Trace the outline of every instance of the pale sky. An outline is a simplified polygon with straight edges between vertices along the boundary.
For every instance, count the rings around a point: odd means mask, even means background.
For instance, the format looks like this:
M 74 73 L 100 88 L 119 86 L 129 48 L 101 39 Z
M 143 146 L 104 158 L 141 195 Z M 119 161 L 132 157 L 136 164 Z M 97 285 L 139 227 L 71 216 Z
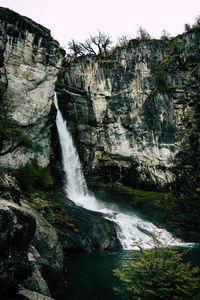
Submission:
M 110 35 L 115 43 L 118 37 L 124 34 L 136 38 L 138 26 L 142 26 L 149 32 L 152 37 L 159 38 L 163 28 L 173 36 L 183 32 L 185 23 L 194 24 L 196 16 L 200 15 L 200 0 L 0 0 L 0 6 L 7 7 L 19 13 L 32 19 L 36 22 L 50 29 L 54 38 L 58 40 L 61 46 L 66 46 L 68 41 L 72 38 L 82 42 L 90 36 L 96 34 L 98 29 L 103 32 Z

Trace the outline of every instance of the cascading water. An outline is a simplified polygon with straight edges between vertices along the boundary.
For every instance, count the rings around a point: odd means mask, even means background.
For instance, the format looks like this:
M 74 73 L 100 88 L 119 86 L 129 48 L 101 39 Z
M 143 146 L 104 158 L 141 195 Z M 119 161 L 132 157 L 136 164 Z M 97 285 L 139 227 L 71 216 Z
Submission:
M 96 199 L 88 190 L 81 167 L 81 165 L 78 154 L 74 145 L 71 135 L 67 129 L 66 124 L 59 109 L 56 94 L 55 95 L 54 103 L 57 109 L 57 114 L 56 121 L 62 153 L 62 159 L 64 171 L 66 176 L 65 185 L 65 190 L 67 197 L 73 201 L 74 203 L 87 209 L 104 213 L 104 217 L 112 221 L 117 224 L 116 229 L 118 237 L 124 249 L 132 249 L 133 239 L 140 240 L 143 247 L 148 248 L 152 246 L 149 243 L 152 238 L 152 236 L 147 233 L 151 233 L 155 232 L 159 234 L 158 241 L 167 245 L 172 245 L 172 235 L 165 230 L 158 229 L 155 225 L 150 222 L 145 221 L 133 213 L 128 212 L 124 213 L 121 212 L 117 205 L 111 207 L 106 203 Z M 181 241 L 173 241 L 173 244 L 181 245 Z

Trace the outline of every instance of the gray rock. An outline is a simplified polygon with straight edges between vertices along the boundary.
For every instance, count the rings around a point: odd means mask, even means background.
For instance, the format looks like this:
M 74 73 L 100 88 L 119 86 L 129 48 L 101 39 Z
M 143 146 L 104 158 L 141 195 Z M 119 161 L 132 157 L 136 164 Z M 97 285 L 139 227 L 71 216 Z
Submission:
M 33 266 L 32 275 L 24 281 L 23 285 L 26 289 L 30 289 L 31 290 L 39 293 L 43 295 L 50 296 L 51 296 L 49 289 L 46 282 L 45 281 L 41 274 L 40 270 L 35 266 Z
M 127 48 L 117 48 L 109 59 L 110 63 L 95 57 L 81 57 L 64 73 L 63 80 L 66 87 L 62 90 L 58 90 L 59 103 L 63 114 L 71 131 L 78 149 L 85 173 L 88 177 L 101 176 L 106 180 L 113 181 L 118 181 L 128 185 L 164 188 L 174 181 L 175 176 L 172 170 L 176 155 L 187 145 L 190 150 L 189 143 L 191 132 L 199 132 L 198 122 L 199 118 L 199 100 L 198 96 L 200 92 L 199 77 L 199 31 L 178 36 L 174 42 L 157 40 L 148 41 L 131 40 Z M 159 78 L 154 76 L 151 70 L 152 65 L 156 65 L 162 69 L 162 73 Z
M 0 193 L 3 198 L 15 202 L 20 205 L 19 199 L 20 197 L 20 190 L 17 182 L 15 178 L 7 174 L 3 173 L 1 169 L 0 170 Z
M 55 296 L 61 293 L 65 287 L 65 283 L 62 275 L 63 261 L 63 255 L 62 248 L 55 231 L 51 225 L 37 212 L 26 204 L 21 207 L 14 203 L 1 199 L 0 202 L 0 260 L 0 287 L 2 299 L 8 299 L 14 296 L 18 290 L 19 284 L 23 285 L 25 288 L 46 296 Z
M 13 118 L 20 122 L 26 133 L 30 135 L 35 144 L 35 150 L 28 150 L 21 148 L 11 153 L 1 157 L 0 166 L 13 169 L 26 164 L 34 159 L 40 166 L 44 167 L 49 164 L 51 149 L 51 141 L 50 137 L 51 133 L 51 107 L 54 95 L 54 87 L 64 54 L 64 50 L 60 48 L 58 43 L 51 36 L 49 30 L 31 20 L 16 13 L 8 9 L 0 7 L 0 31 L 4 32 L 5 38 L 1 37 L 0 42 L 0 72 L 5 75 L 0 80 L 8 83 L 8 92 L 13 101 L 15 108 L 13 114 Z
M 23 206 L 27 211 L 30 214 L 35 218 L 36 222 L 36 229 L 35 234 L 31 242 L 31 246 L 29 249 L 28 257 L 31 264 L 33 270 L 33 274 L 28 280 L 24 282 L 24 287 L 35 291 L 48 296 L 56 296 L 61 293 L 65 287 L 65 282 L 62 274 L 63 266 L 63 252 L 62 247 L 57 234 L 53 227 L 47 222 L 45 218 L 40 215 L 37 211 L 26 204 L 23 204 Z
M 17 293 L 19 284 L 24 282 L 23 281 L 32 274 L 31 264 L 29 263 L 27 254 L 29 246 L 35 232 L 35 218 L 30 214 L 23 208 L 14 203 L 0 199 L 0 266 L 0 283 L 1 299 L 9 299 Z
M 23 204 L 23 207 L 26 208 L 27 212 L 33 216 L 35 218 L 36 222 L 36 229 L 35 234 L 30 244 L 34 247 L 31 249 L 31 253 L 32 257 L 36 257 L 37 263 L 39 265 L 48 265 L 57 270 L 62 270 L 63 266 L 63 253 L 61 245 L 59 241 L 58 236 L 56 232 L 49 222 L 33 208 L 26 204 Z
M 28 289 L 21 288 L 18 294 L 19 295 L 21 295 L 27 298 L 24 299 L 33 300 L 53 300 L 53 298 L 46 296 Z

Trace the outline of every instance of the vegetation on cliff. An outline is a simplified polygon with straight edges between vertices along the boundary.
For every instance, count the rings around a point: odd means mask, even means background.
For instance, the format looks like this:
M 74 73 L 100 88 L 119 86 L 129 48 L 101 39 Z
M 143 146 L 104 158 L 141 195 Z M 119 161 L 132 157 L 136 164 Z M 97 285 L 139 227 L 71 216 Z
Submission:
M 76 227 L 74 219 L 68 217 L 67 210 L 62 204 L 58 202 L 58 199 L 63 199 L 63 194 L 56 191 L 48 192 L 50 191 L 41 191 L 23 192 L 21 196 L 21 202 L 26 203 L 38 211 L 54 228 L 58 235 L 61 242 L 65 240 L 70 238 L 70 233 L 66 233 L 64 229 L 66 226 L 69 230 L 68 231 L 72 234 L 78 232 L 78 230 Z
M 48 166 L 44 168 L 40 167 L 37 163 L 33 162 L 29 163 L 15 171 L 15 175 L 18 181 L 19 185 L 22 190 L 32 192 L 30 191 L 39 190 L 44 190 L 51 189 L 53 185 L 53 179 L 51 173 L 50 167 Z
M 6 88 L 1 82 L 0 87 L 0 156 L 3 156 L 14 151 L 15 150 L 20 147 L 25 147 L 33 149 L 34 148 L 34 144 L 32 140 L 29 136 L 25 134 L 19 122 L 14 119 L 13 120 L 12 114 L 13 108 L 14 110 L 13 104 L 6 90 Z

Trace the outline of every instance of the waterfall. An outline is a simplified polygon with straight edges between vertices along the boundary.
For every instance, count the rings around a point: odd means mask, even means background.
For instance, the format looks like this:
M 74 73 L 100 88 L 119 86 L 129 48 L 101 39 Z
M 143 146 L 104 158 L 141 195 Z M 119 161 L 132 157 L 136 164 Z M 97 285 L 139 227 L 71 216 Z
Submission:
M 76 147 L 74 146 L 72 137 L 67 128 L 67 125 L 63 118 L 58 106 L 56 93 L 54 101 L 57 111 L 56 123 L 62 152 L 62 162 L 66 178 L 64 187 L 67 197 L 76 204 L 90 210 L 97 211 L 103 213 L 105 218 L 112 221 L 117 224 L 116 231 L 119 239 L 124 249 L 132 249 L 133 238 L 141 241 L 142 246 L 146 248 L 152 247 L 149 243 L 152 238 L 152 236 L 147 233 L 158 233 L 159 235 L 158 241 L 167 245 L 172 245 L 172 241 L 173 239 L 170 233 L 165 230 L 159 229 L 152 223 L 144 220 L 135 214 L 130 212 L 121 212 L 120 208 L 116 205 L 112 206 L 96 198 L 89 192 L 85 181 Z M 181 245 L 181 241 L 173 241 L 173 244 Z

